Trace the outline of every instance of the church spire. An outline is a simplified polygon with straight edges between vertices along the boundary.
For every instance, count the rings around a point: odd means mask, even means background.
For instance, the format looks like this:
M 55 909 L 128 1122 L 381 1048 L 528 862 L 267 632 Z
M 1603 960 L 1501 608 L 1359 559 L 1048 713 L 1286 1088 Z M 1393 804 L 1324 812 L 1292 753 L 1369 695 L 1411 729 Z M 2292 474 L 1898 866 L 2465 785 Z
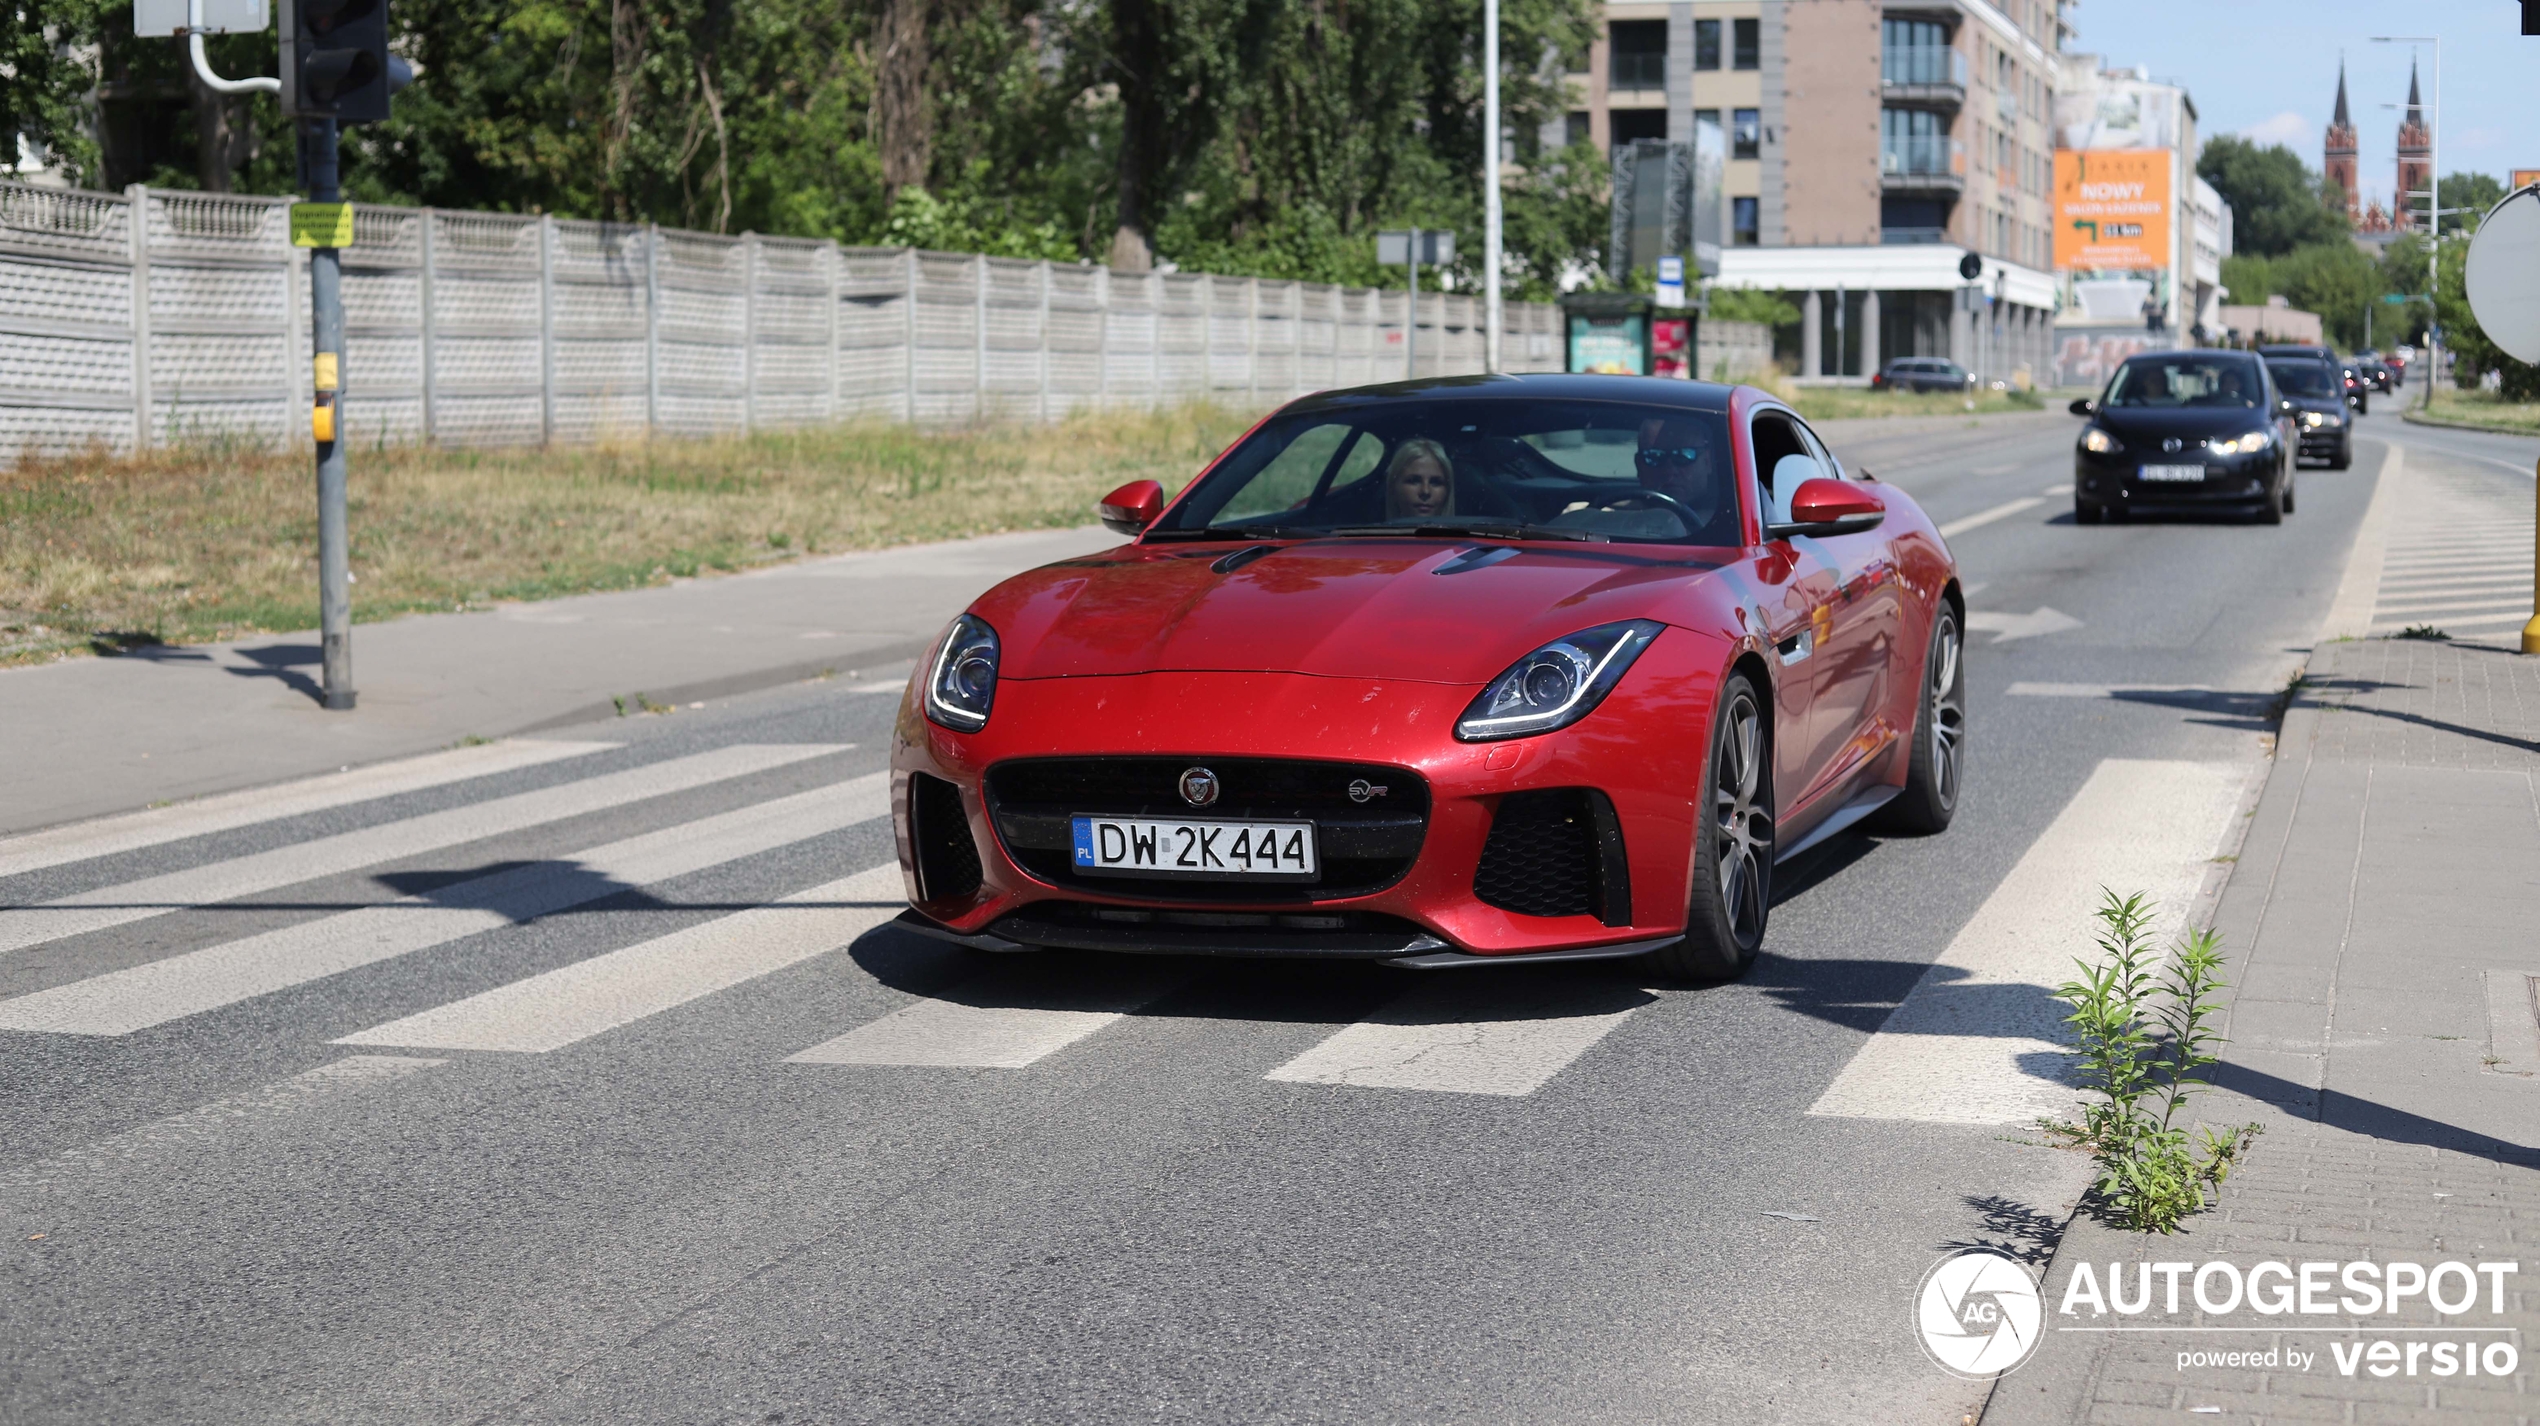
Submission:
M 2410 86 L 2407 103 L 2407 119 L 2410 124 L 2417 124 L 2422 122 L 2420 113 L 2421 105 L 2416 63 L 2412 56 Z
M 2334 127 L 2343 128 L 2350 127 L 2346 81 L 2342 57 L 2341 55 L 2333 121 Z

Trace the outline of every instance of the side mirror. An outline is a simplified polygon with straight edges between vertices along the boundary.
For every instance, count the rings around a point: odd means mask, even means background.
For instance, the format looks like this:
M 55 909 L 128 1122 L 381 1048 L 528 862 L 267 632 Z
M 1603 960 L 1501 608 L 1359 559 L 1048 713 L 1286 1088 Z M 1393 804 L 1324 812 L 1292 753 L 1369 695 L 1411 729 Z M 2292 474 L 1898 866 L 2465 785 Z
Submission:
M 1102 498 L 1098 505 L 1098 513 L 1101 523 L 1112 532 L 1126 536 L 1135 536 L 1154 523 L 1163 511 L 1165 500 L 1163 489 L 1156 480 L 1144 479 L 1125 484 Z
M 2097 405 L 2095 401 L 2089 398 L 2078 398 L 2071 402 L 2068 408 L 2071 414 L 2086 417 L 2094 415 L 2097 409 Z
M 1876 493 L 1850 481 L 1818 476 L 1799 485 L 1790 502 L 1791 521 L 1768 526 L 1768 538 L 1781 539 L 1796 536 L 1826 536 L 1862 532 L 1876 527 L 1884 519 L 1884 502 Z

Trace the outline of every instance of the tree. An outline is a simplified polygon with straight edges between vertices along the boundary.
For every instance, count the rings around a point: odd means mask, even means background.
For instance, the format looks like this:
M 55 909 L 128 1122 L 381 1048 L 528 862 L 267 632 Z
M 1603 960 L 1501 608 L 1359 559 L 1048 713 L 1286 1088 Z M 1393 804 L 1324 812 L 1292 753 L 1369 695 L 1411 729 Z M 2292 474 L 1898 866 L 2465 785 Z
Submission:
M 2343 239 L 2351 229 L 2334 190 L 2289 149 L 2279 145 L 2264 148 L 2236 135 L 2221 135 L 2205 143 L 2196 170 L 2233 208 L 2234 246 L 2239 252 L 2264 256 L 2282 255 L 2307 245 Z
M 2485 214 L 2504 198 L 2507 190 L 2502 182 L 2492 176 L 2478 173 L 2457 173 L 2440 178 L 2437 185 L 2438 206 L 2441 210 L 2441 232 L 2472 234 Z
M 2453 353 L 2455 383 L 2462 389 L 2475 389 L 2488 371 L 2499 372 L 2503 398 L 2519 402 L 2540 401 L 2540 367 L 2519 361 L 2503 352 L 2486 336 L 2468 302 L 2464 280 L 2468 243 L 2451 241 L 2439 247 L 2435 307 L 2443 345 Z

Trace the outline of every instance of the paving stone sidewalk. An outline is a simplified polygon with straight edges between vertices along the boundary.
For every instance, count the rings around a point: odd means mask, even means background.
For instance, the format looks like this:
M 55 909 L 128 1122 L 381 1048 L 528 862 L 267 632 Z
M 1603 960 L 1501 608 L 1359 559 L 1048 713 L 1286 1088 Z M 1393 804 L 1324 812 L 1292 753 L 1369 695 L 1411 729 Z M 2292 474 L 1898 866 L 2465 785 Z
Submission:
M 2540 660 L 2484 645 L 2387 639 L 2322 644 L 2283 727 L 2277 759 L 2216 915 L 2235 981 L 2221 1088 L 2198 1103 L 2208 1122 L 2260 1122 L 2267 1130 L 2217 1205 L 2170 1238 L 2122 1233 L 2081 1215 L 2066 1233 L 2047 1274 L 2049 1327 L 2073 1264 L 2228 1260 L 2245 1270 L 2261 1261 L 2519 1261 L 2500 1316 L 2450 1319 L 2509 1329 L 2521 1361 L 2506 1377 L 2342 1374 L 2328 1347 L 2383 1336 L 2374 1330 L 2333 1332 L 2055 1333 L 1993 1393 L 1985 1422 L 2353 1421 L 2540 1422 L 2540 1045 Z M 2312 1355 L 2308 1370 L 2179 1366 L 2181 1350 L 2287 1350 Z M 2182 1314 L 2177 1325 L 2264 1325 L 2246 1310 L 2226 1317 Z M 2372 1325 L 2429 1327 L 2441 1320 L 2425 1308 Z

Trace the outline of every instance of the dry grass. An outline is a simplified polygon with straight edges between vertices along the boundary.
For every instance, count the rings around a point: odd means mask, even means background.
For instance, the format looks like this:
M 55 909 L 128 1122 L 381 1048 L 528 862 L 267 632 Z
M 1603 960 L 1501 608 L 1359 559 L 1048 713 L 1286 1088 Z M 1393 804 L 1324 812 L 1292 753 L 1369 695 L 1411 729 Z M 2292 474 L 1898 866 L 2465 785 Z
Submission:
M 2464 391 L 2447 383 L 2437 383 L 2426 413 L 2439 420 L 2471 423 L 2485 428 L 2522 434 L 2540 433 L 2540 403 L 2507 402 L 2497 393 L 2482 390 Z
M 1804 417 L 1813 420 L 1980 414 L 2044 409 L 2047 403 L 2039 394 L 2017 390 L 1985 391 L 1963 395 L 1877 391 L 1856 387 L 1804 387 L 1783 383 L 1773 388 Z
M 1248 425 L 1245 414 L 1204 404 L 1162 412 L 1083 414 L 1053 428 L 987 427 L 930 433 L 876 423 L 713 441 L 664 441 L 585 450 L 464 451 L 418 448 L 354 453 L 349 498 L 355 618 L 365 620 L 641 585 L 835 551 L 1088 522 L 1098 496 L 1126 480 L 1152 476 L 1174 491 Z M 194 448 L 129 460 L 96 457 L 34 462 L 0 475 L 0 664 L 316 625 L 314 488 L 310 457 Z

